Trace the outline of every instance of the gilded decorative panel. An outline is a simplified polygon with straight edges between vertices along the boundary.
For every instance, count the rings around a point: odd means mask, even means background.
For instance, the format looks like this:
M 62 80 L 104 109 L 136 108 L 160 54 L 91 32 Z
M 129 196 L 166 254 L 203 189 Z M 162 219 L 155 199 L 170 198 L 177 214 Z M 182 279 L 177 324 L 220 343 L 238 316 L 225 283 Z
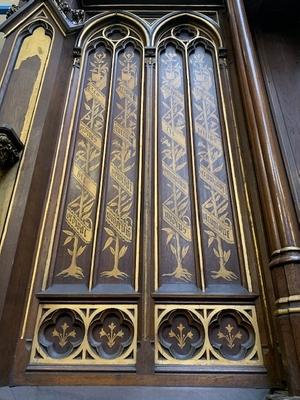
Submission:
M 76 366 L 89 365 L 134 366 L 136 362 L 137 334 L 137 305 L 118 305 L 110 304 L 100 305 L 80 304 L 76 305 L 64 304 L 42 304 L 39 309 L 30 360 L 30 365 L 72 365 Z
M 237 249 L 234 217 L 225 149 L 225 135 L 221 116 L 222 100 L 218 93 L 219 88 L 218 67 L 216 63 L 216 49 L 203 31 L 193 25 L 180 25 L 163 34 L 158 46 L 157 96 L 156 169 L 156 246 L 156 289 L 167 292 L 173 292 L 172 285 L 176 284 L 176 290 L 190 292 L 210 290 L 221 291 L 224 284 L 230 284 L 233 290 L 241 290 L 240 262 Z
M 214 365 L 227 366 L 263 366 L 262 352 L 255 308 L 254 306 L 216 305 L 191 305 L 174 304 L 170 305 L 155 305 L 155 328 L 156 332 L 155 347 L 155 361 L 157 365 L 206 366 Z
M 231 202 L 224 151 L 218 100 L 215 81 L 215 75 L 212 54 L 205 49 L 203 45 L 194 43 L 189 53 L 189 62 L 191 89 L 193 133 L 196 163 L 197 187 L 200 209 L 203 243 L 203 250 L 207 274 L 207 285 L 228 282 L 240 281 L 240 278 Z
M 101 285 L 106 284 L 122 284 L 134 286 L 135 282 L 136 254 L 138 250 L 137 246 L 138 226 L 139 177 L 140 157 L 140 138 L 142 67 L 142 56 L 141 51 L 134 42 L 128 41 L 116 54 L 116 68 L 112 95 L 111 122 L 109 130 L 108 151 L 103 197 L 101 201 L 102 207 L 99 223 L 98 240 L 96 254 L 95 282 Z
M 188 121 L 184 82 L 184 50 L 176 48 L 176 44 L 170 43 L 159 52 L 158 87 L 158 137 L 157 141 L 158 163 L 158 186 L 159 190 L 158 201 L 158 217 L 159 225 L 158 229 L 159 255 L 160 262 L 159 275 L 160 285 L 172 283 L 195 283 L 195 258 L 194 253 L 192 213 L 188 145 Z
M 136 35 L 128 27 L 115 25 L 104 28 L 99 35 L 101 39 L 92 40 L 83 63 L 84 72 L 80 92 L 79 118 L 75 129 L 76 135 L 69 176 L 65 182 L 68 187 L 65 199 L 61 227 L 52 264 L 52 285 L 56 285 L 56 290 L 60 290 L 58 284 L 72 284 L 73 288 L 69 285 L 70 290 L 76 290 L 75 287 L 94 289 L 100 291 L 114 291 L 127 292 L 137 289 L 139 256 L 141 185 L 142 96 L 143 86 L 143 47 Z
M 94 232 L 96 208 L 98 203 L 99 183 L 102 174 L 101 166 L 107 111 L 108 94 L 110 87 L 110 76 L 112 57 L 111 52 L 102 42 L 96 49 L 90 52 L 87 58 L 85 78 L 82 90 L 82 97 L 80 107 L 80 114 L 74 151 L 64 210 L 62 227 L 58 243 L 58 251 L 54 270 L 53 283 L 85 282 L 87 286 L 89 276 L 92 251 L 92 243 Z

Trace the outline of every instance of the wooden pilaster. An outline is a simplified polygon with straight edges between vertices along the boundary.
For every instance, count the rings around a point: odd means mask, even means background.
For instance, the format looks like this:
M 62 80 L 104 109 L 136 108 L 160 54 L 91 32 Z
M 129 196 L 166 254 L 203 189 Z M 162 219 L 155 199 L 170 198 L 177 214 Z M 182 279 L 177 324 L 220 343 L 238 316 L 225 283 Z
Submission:
M 274 307 L 280 338 L 280 345 L 283 355 L 283 362 L 287 372 L 289 390 L 292 395 L 300 394 L 300 337 L 299 333 L 300 325 L 300 236 L 293 202 L 271 114 L 261 71 L 252 40 L 244 7 L 243 0 L 228 0 L 229 16 L 235 53 L 248 128 L 249 136 L 252 148 L 253 158 L 259 188 L 270 252 L 270 266 L 276 299 Z

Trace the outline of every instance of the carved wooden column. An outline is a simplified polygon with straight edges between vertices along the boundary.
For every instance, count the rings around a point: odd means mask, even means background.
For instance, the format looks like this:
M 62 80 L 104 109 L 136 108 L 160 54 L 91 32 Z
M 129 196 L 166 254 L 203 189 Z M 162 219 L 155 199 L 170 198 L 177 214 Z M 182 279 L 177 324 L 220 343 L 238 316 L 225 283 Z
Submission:
M 248 125 L 249 136 L 253 154 L 253 159 L 259 188 L 270 252 L 270 266 L 276 298 L 274 317 L 276 317 L 279 330 L 284 365 L 287 371 L 290 394 L 300 394 L 300 264 L 300 236 L 294 207 L 269 106 L 262 75 L 253 44 L 244 7 L 243 0 L 228 0 L 228 5 L 231 28 L 243 99 Z

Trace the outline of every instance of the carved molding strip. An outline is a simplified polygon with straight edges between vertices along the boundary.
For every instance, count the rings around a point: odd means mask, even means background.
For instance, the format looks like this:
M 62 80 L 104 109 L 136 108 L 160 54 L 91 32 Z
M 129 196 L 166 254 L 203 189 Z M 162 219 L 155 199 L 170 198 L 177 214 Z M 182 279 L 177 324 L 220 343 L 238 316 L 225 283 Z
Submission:
M 263 366 L 263 361 L 255 308 L 254 306 L 202 305 L 181 305 L 157 305 L 155 311 L 155 327 L 156 331 L 155 348 L 155 361 L 157 365 L 222 366 Z
M 98 365 L 131 366 L 135 365 L 136 359 L 137 335 L 137 305 L 91 305 L 45 304 L 40 306 L 35 331 L 30 361 L 31 365 L 79 365 Z

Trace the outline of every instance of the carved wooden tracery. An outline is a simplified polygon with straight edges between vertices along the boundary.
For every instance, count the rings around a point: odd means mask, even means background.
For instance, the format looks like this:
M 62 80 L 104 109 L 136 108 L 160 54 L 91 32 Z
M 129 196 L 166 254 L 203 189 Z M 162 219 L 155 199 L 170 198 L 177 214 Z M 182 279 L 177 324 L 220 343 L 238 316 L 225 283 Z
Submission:
M 260 366 L 262 361 L 255 309 L 251 298 L 245 306 L 235 304 L 234 296 L 241 294 L 247 296 L 252 289 L 243 277 L 247 275 L 244 248 L 240 249 L 241 222 L 236 211 L 237 197 L 233 187 L 231 155 L 228 151 L 228 130 L 220 75 L 218 53 L 222 43 L 215 27 L 210 33 L 206 19 L 194 16 L 165 19 L 148 29 L 148 38 L 138 24 L 130 24 L 128 14 L 122 18 L 106 18 L 100 23 L 93 17 L 77 43 L 74 69 L 79 67 L 78 79 L 72 81 L 77 87 L 73 116 L 69 128 L 69 137 L 64 174 L 61 179 L 61 191 L 57 203 L 47 258 L 43 263 L 42 292 L 38 282 L 36 291 L 43 300 L 39 305 L 30 362 L 33 367 L 71 365 L 81 370 L 81 365 L 133 370 L 137 364 L 138 342 L 148 341 L 157 368 L 189 368 L 216 365 L 227 367 Z M 206 306 L 199 305 L 199 296 L 203 296 Z M 175 294 L 177 305 L 169 301 Z

